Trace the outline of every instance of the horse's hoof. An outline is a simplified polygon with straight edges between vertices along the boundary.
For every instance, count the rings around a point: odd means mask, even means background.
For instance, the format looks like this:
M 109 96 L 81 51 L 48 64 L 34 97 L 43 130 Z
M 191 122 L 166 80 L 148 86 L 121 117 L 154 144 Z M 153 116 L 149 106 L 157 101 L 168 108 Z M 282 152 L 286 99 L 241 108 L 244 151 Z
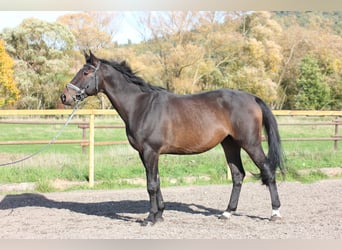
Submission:
M 229 212 L 226 211 L 224 212 L 220 215 L 219 214 L 218 219 L 226 220 L 231 218 L 232 214 L 233 213 Z
M 156 220 L 156 222 L 163 222 L 164 220 L 164 218 L 162 217 L 157 217 Z
M 152 226 L 156 223 L 146 219 L 142 221 L 141 226 L 148 227 Z
M 164 221 L 163 217 L 158 217 L 152 220 L 149 218 L 144 219 L 141 223 L 142 226 L 152 226 L 156 224 L 157 222 L 160 223 L 158 222 L 162 222 Z
M 272 210 L 272 214 L 270 220 L 270 221 L 275 222 L 279 222 L 283 219 L 282 218 L 280 214 L 279 209 L 274 209 Z
M 270 219 L 270 221 L 275 222 L 281 222 L 282 221 L 282 217 L 277 215 L 272 215 Z

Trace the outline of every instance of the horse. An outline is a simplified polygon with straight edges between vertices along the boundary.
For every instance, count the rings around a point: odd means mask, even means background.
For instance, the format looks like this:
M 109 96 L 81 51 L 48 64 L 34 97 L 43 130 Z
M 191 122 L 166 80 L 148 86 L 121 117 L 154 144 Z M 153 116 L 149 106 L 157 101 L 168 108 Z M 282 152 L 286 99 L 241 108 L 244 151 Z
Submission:
M 228 219 L 236 212 L 241 189 L 245 174 L 240 155 L 242 148 L 248 154 L 260 171 L 259 178 L 268 188 L 270 193 L 272 209 L 270 221 L 281 219 L 279 209 L 281 205 L 277 189 L 276 178 L 276 169 L 283 170 L 283 154 L 277 122 L 270 108 L 259 98 L 249 93 L 230 89 L 221 89 L 194 94 L 181 95 L 170 92 L 161 87 L 150 84 L 137 75 L 128 65 L 125 61 L 120 62 L 98 58 L 89 50 L 89 54 L 84 53 L 86 63 L 66 86 L 60 97 L 64 105 L 73 105 L 77 102 L 82 101 L 89 96 L 94 96 L 101 92 L 106 95 L 124 122 L 129 143 L 138 152 L 146 173 L 147 184 L 150 206 L 148 216 L 143 221 L 142 225 L 151 225 L 163 220 L 163 212 L 165 207 L 160 186 L 160 180 L 158 168 L 158 159 L 161 154 L 198 154 L 209 150 L 221 143 L 230 170 L 233 184 L 227 209 L 217 218 Z M 261 144 L 263 128 L 265 130 L 269 149 L 266 157 Z

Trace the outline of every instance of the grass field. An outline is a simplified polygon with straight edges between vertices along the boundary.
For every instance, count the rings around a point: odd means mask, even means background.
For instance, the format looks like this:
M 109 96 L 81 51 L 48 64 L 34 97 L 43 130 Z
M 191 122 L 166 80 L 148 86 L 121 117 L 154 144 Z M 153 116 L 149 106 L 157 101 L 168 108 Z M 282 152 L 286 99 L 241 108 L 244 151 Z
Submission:
M 53 144 L 42 153 L 24 162 L 12 166 L 0 167 L 0 183 L 36 182 L 38 191 L 53 191 L 52 182 L 56 180 L 61 180 L 85 182 L 73 187 L 77 189 L 82 188 L 88 188 L 86 183 L 88 176 L 88 154 L 82 154 L 82 149 L 80 145 L 76 144 L 61 145 Z M 173 155 L 162 155 L 159 162 L 162 185 L 179 185 L 219 183 L 228 183 L 227 167 L 221 145 L 205 153 L 198 155 L 177 156 Z M 342 167 L 342 142 L 340 142 L 338 151 L 333 151 L 333 141 L 284 141 L 283 146 L 287 161 L 286 160 L 287 171 L 286 180 L 293 180 L 308 182 L 328 177 L 316 169 Z M 106 188 L 115 188 L 144 185 L 144 182 L 131 180 L 144 180 L 145 172 L 137 153 L 128 145 L 114 145 L 110 146 L 95 146 L 95 188 L 99 189 Z M 48 140 L 54 137 L 63 125 L 58 125 L 0 124 L 0 141 L 29 140 Z M 330 137 L 334 134 L 334 127 L 317 125 L 303 126 L 285 126 L 279 126 L 281 138 Z M 8 145 L 0 147 L 0 164 L 6 162 L 15 160 L 39 150 L 43 145 Z M 126 140 L 124 129 L 95 129 L 95 141 L 121 141 Z M 277 117 L 279 123 L 316 122 L 332 121 L 335 117 Z M 59 139 L 82 139 L 82 130 L 73 124 L 67 127 Z M 96 120 L 96 125 L 113 125 L 122 124 L 121 120 L 117 117 L 103 117 Z M 246 172 L 259 173 L 257 168 L 244 151 L 242 157 Z M 298 171 L 305 169 L 314 170 L 305 175 L 299 175 Z M 80 118 L 76 117 L 76 121 L 85 122 Z M 57 120 L 53 116 L 48 121 Z M 264 147 L 267 152 L 267 146 L 264 142 Z M 65 118 L 58 118 L 62 122 Z

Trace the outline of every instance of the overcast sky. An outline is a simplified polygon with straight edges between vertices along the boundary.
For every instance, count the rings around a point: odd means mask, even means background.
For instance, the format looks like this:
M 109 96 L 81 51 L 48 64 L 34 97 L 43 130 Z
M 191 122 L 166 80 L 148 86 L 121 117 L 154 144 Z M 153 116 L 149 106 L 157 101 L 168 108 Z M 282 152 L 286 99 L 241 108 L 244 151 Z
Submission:
M 55 22 L 58 17 L 70 13 L 76 13 L 73 11 L 0 11 L 0 32 L 5 28 L 13 28 L 19 25 L 24 19 L 28 18 L 33 17 L 46 21 L 51 22 Z M 134 21 L 132 20 L 133 16 L 130 12 L 125 12 L 124 18 L 121 25 L 121 29 L 118 32 L 114 38 L 117 41 L 122 44 L 126 44 L 129 39 L 134 43 L 141 41 L 141 36 L 138 32 L 134 26 Z

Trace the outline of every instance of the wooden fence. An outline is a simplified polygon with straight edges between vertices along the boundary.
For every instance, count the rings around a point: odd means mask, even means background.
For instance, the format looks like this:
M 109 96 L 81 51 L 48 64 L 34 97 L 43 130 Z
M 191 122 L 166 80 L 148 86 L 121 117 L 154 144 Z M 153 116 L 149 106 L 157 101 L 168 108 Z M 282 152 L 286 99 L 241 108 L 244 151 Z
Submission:
M 101 145 L 126 144 L 129 142 L 125 141 L 95 142 L 94 136 L 95 132 L 95 128 L 99 129 L 110 128 L 124 128 L 124 126 L 109 126 L 95 125 L 95 117 L 99 115 L 117 115 L 116 110 L 78 110 L 75 115 L 88 116 L 88 122 L 72 122 L 69 124 L 77 124 L 79 128 L 83 130 L 81 139 L 73 140 L 57 140 L 53 142 L 56 144 L 81 144 L 84 153 L 85 146 L 89 147 L 89 183 L 90 187 L 94 187 L 94 169 L 95 165 L 94 160 L 94 147 Z M 336 117 L 336 120 L 332 122 L 308 123 L 279 123 L 280 126 L 299 126 L 318 125 L 335 126 L 335 133 L 331 137 L 319 138 L 282 138 L 283 141 L 334 141 L 334 149 L 337 150 L 338 145 L 338 141 L 342 140 L 342 136 L 339 136 L 339 126 L 342 125 L 342 120 L 339 118 L 342 117 L 342 111 L 304 111 L 276 110 L 272 112 L 277 116 L 329 116 Z M 1 119 L 1 118 L 10 116 L 14 117 L 19 116 L 56 116 L 69 115 L 72 110 L 0 110 L 0 123 L 19 124 L 17 123 L 36 124 L 64 124 L 64 122 L 36 121 L 25 121 Z M 0 141 L 0 145 L 13 145 L 36 144 L 46 144 L 50 142 L 50 140 L 37 140 L 33 141 Z M 86 139 L 88 131 L 89 135 L 89 139 Z

